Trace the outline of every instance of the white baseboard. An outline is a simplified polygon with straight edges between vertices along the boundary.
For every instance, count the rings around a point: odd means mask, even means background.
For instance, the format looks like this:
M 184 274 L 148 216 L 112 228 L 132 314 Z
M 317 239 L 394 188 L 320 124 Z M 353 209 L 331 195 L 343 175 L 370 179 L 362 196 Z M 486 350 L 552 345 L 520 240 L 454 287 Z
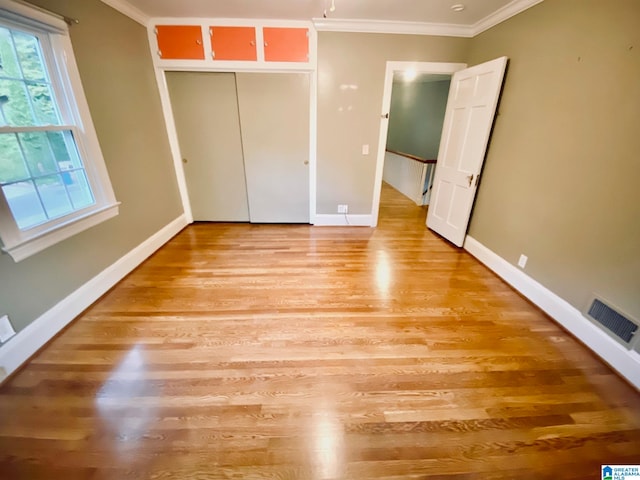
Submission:
M 18 368 L 61 330 L 94 302 L 174 236 L 188 224 L 184 214 L 174 220 L 80 287 L 19 332 L 10 340 L 0 348 L 0 372 L 8 376 Z
M 372 218 L 371 214 L 316 214 L 314 224 L 316 226 L 371 226 Z
M 476 240 L 472 236 L 467 236 L 464 245 L 465 249 L 519 292 L 540 308 L 597 354 L 621 375 L 640 390 L 640 355 L 623 347 L 585 318 L 580 311 L 563 299 L 536 281 Z

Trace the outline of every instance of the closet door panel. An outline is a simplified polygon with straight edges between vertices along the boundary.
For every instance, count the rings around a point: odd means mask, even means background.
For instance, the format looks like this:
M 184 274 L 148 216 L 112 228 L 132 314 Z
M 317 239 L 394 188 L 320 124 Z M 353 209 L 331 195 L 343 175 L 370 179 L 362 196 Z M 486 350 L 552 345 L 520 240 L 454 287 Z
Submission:
M 249 221 L 249 216 L 246 185 L 244 171 L 239 117 L 234 73 L 167 72 L 167 81 L 178 136 L 190 201 L 194 219 L 198 221 Z
M 251 223 L 309 223 L 309 75 L 304 73 L 237 73 L 236 77 L 250 216 Z

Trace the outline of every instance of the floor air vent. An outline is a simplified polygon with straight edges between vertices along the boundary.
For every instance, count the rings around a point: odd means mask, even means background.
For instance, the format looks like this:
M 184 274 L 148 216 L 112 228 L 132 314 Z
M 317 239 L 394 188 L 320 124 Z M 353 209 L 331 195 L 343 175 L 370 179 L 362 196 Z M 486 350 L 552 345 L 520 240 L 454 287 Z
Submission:
M 631 344 L 638 329 L 638 323 L 632 320 L 598 298 L 594 297 L 586 314 L 589 318 L 601 326 L 613 337 L 631 349 Z

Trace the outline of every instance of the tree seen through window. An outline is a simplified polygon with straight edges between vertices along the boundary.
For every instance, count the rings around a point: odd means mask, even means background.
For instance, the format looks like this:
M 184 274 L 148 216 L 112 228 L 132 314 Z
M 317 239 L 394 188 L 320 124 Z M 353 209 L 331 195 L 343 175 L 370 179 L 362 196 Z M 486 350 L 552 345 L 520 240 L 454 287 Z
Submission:
M 94 204 L 94 200 L 77 147 L 72 128 L 63 124 L 38 37 L 30 33 L 0 26 L 0 185 L 19 228 L 24 230 Z

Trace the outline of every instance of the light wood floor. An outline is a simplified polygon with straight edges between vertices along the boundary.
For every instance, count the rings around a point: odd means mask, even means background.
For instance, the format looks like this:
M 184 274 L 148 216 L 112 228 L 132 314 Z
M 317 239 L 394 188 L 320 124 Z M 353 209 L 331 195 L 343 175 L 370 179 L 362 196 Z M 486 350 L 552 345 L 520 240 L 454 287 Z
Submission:
M 599 479 L 601 463 L 640 463 L 640 396 L 586 349 L 465 252 L 451 246 L 424 228 L 424 212 L 389 187 L 384 188 L 379 228 L 199 224 L 190 226 L 92 307 L 0 389 L 0 478 L 13 480 L 142 479 Z

